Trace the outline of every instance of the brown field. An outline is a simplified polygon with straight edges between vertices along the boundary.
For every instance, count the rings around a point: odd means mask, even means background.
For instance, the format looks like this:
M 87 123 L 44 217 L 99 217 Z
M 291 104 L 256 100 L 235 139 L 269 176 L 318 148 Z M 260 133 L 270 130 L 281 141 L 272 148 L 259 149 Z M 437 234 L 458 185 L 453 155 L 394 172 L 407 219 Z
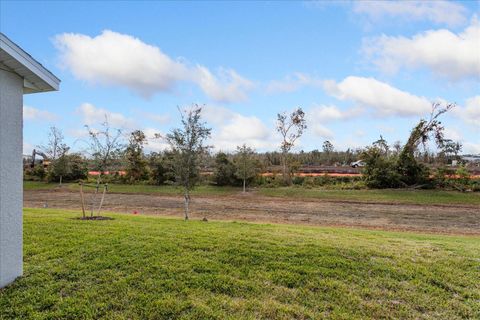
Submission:
M 307 199 L 301 199 L 270 197 L 261 196 L 252 192 L 245 194 L 240 193 L 231 195 L 219 196 L 196 196 L 192 198 L 191 207 L 191 215 L 193 219 L 233 220 L 238 221 L 264 222 L 338 226 L 388 230 L 432 232 L 437 233 L 480 235 L 480 208 L 475 205 L 424 205 L 389 203 L 380 203 Z M 107 195 L 103 206 L 104 210 L 131 214 L 135 211 L 141 214 L 146 214 L 182 217 L 183 207 L 182 197 L 165 195 L 112 193 Z M 44 207 L 46 203 L 49 208 L 60 208 L 80 210 L 81 206 L 78 192 L 66 190 L 25 190 L 24 195 L 24 207 Z M 87 195 L 86 199 L 88 204 L 91 195 Z

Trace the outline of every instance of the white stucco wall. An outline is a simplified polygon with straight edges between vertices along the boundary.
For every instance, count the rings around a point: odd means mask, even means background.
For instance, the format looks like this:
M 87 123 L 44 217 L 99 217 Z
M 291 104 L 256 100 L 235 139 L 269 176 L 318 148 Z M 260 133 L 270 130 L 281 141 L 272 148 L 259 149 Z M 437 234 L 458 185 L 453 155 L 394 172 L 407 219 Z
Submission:
M 22 120 L 23 108 L 23 79 L 14 73 L 0 69 L 0 288 L 11 282 L 23 272 L 23 264 L 22 239 L 23 235 L 22 224 L 23 187 L 22 180 L 22 130 L 23 124 Z

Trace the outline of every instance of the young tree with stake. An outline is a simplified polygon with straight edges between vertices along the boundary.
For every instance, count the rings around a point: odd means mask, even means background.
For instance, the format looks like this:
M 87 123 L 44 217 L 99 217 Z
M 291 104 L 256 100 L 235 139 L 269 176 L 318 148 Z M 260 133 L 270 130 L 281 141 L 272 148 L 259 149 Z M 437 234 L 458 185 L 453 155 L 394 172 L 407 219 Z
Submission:
M 288 168 L 287 158 L 290 151 L 294 146 L 296 141 L 301 137 L 305 129 L 307 128 L 304 111 L 300 108 L 296 108 L 289 116 L 285 112 L 277 114 L 277 124 L 276 128 L 282 137 L 282 141 L 280 147 L 282 156 L 283 176 L 285 184 L 290 184 L 290 176 Z
M 99 174 L 97 178 L 96 189 L 92 202 L 91 211 L 91 216 L 93 216 L 95 200 L 97 196 L 103 173 L 109 169 L 115 159 L 117 158 L 124 146 L 122 142 L 122 131 L 119 129 L 112 129 L 109 124 L 107 116 L 105 114 L 105 122 L 101 124 L 102 129 L 95 129 L 91 128 L 87 125 L 85 126 L 88 132 L 89 140 L 89 152 L 94 161 L 95 169 L 99 171 Z M 102 204 L 105 193 L 105 188 L 104 191 L 101 202 Z
M 202 108 L 195 103 L 189 110 L 179 110 L 181 115 L 181 127 L 174 129 L 166 136 L 166 140 L 171 147 L 174 160 L 173 166 L 176 182 L 183 187 L 184 197 L 184 208 L 185 220 L 188 220 L 189 216 L 190 191 L 192 190 L 198 181 L 200 175 L 199 164 L 201 155 L 207 151 L 209 147 L 205 145 L 205 141 L 210 137 L 211 129 L 206 127 L 206 123 L 201 121 L 201 114 Z

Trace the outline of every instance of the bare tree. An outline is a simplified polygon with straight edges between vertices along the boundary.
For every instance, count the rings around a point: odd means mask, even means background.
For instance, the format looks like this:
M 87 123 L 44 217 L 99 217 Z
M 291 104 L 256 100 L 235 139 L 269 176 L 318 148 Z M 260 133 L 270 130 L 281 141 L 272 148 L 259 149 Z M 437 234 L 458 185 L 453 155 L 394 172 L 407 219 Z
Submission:
M 184 208 L 185 220 L 188 220 L 189 215 L 190 192 L 198 181 L 200 175 L 199 164 L 201 155 L 208 151 L 209 147 L 204 145 L 206 139 L 210 137 L 211 129 L 206 127 L 206 123 L 201 121 L 201 114 L 202 108 L 195 103 L 189 110 L 183 110 L 179 109 L 181 116 L 181 127 L 174 129 L 166 136 L 166 140 L 169 144 L 172 150 L 174 160 L 173 167 L 175 174 L 176 182 L 183 187 L 184 195 Z
M 88 151 L 93 160 L 94 165 L 96 170 L 100 172 L 99 178 L 101 182 L 101 177 L 110 167 L 115 159 L 123 148 L 122 137 L 122 129 L 115 129 L 110 127 L 107 116 L 105 116 L 105 122 L 102 123 L 100 129 L 91 128 L 90 126 L 86 125 L 85 126 L 88 132 L 89 139 L 88 143 L 89 143 Z
M 55 171 L 59 177 L 59 184 L 62 185 L 62 177 L 67 174 L 68 168 L 65 157 L 70 148 L 64 142 L 64 136 L 60 129 L 54 126 L 52 126 L 49 131 L 47 144 L 42 146 L 37 146 L 41 151 L 47 158 L 46 160 L 50 161 L 49 172 Z
M 305 118 L 305 114 L 301 108 L 296 108 L 291 114 L 287 115 L 286 112 L 277 114 L 277 127 L 276 125 L 277 132 L 279 132 L 282 138 L 280 149 L 282 154 L 282 158 L 283 174 L 284 182 L 288 184 L 290 183 L 290 176 L 288 168 L 288 163 L 287 158 L 290 151 L 294 146 L 296 141 L 301 137 L 304 131 L 307 127 Z
M 85 125 L 88 132 L 89 140 L 89 153 L 93 160 L 95 167 L 95 169 L 99 171 L 97 178 L 95 194 L 92 199 L 91 210 L 91 216 L 93 216 L 94 207 L 99 188 L 102 181 L 102 175 L 108 170 L 109 170 L 113 162 L 118 156 L 123 148 L 122 137 L 122 131 L 119 129 L 115 129 L 111 128 L 106 115 L 105 116 L 105 120 L 101 125 L 101 129 L 95 129 Z M 103 203 L 103 196 L 102 201 Z
M 235 175 L 240 179 L 242 179 L 243 183 L 243 192 L 246 193 L 246 181 L 256 176 L 259 170 L 259 162 L 254 158 L 255 150 L 243 144 L 242 146 L 237 146 L 237 150 L 235 155 L 234 162 L 236 169 Z

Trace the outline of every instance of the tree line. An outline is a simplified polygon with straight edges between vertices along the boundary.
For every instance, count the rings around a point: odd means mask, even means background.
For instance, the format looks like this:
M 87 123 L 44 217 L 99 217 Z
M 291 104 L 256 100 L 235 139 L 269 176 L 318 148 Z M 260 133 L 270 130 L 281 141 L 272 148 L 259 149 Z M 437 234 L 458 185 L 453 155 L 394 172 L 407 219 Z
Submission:
M 276 128 L 279 138 L 278 151 L 259 153 L 251 146 L 244 144 L 238 146 L 234 152 L 211 153 L 212 148 L 207 143 L 212 131 L 202 119 L 202 106 L 194 105 L 186 109 L 179 109 L 182 124 L 164 136 L 156 135 L 155 139 L 162 139 L 170 147 L 163 151 L 147 153 L 148 139 L 143 131 L 137 130 L 127 133 L 110 126 L 107 117 L 99 128 L 85 127 L 87 135 L 85 151 L 81 152 L 70 152 L 71 148 L 65 143 L 63 133 L 56 127 L 49 128 L 48 143 L 37 147 L 48 160 L 49 166 L 36 165 L 32 167 L 26 166 L 26 176 L 53 181 L 73 181 L 88 178 L 88 171 L 97 171 L 96 184 L 112 181 L 126 183 L 175 184 L 183 188 L 185 197 L 186 217 L 192 188 L 200 182 L 207 182 L 222 186 L 242 186 L 244 191 L 252 183 L 263 185 L 322 184 L 328 178 L 312 180 L 298 178 L 294 175 L 303 167 L 314 166 L 348 166 L 351 162 L 362 160 L 364 164 L 362 182 L 365 186 L 373 188 L 424 187 L 432 185 L 432 172 L 429 163 L 441 168 L 434 172 L 439 178 L 458 173 L 449 171 L 445 164 L 460 159 L 461 144 L 444 138 L 444 129 L 439 119 L 456 105 L 452 104 L 445 105 L 433 104 L 429 118 L 420 120 L 412 130 L 408 140 L 403 146 L 399 141 L 391 145 L 381 136 L 371 145 L 361 149 L 336 150 L 330 141 L 321 141 L 321 150 L 292 152 L 297 142 L 307 129 L 305 114 L 301 108 L 278 114 Z M 428 145 L 431 141 L 437 145 L 436 152 L 429 151 Z M 258 176 L 263 172 L 270 172 L 274 177 Z M 460 173 L 466 177 L 465 170 L 461 168 Z

